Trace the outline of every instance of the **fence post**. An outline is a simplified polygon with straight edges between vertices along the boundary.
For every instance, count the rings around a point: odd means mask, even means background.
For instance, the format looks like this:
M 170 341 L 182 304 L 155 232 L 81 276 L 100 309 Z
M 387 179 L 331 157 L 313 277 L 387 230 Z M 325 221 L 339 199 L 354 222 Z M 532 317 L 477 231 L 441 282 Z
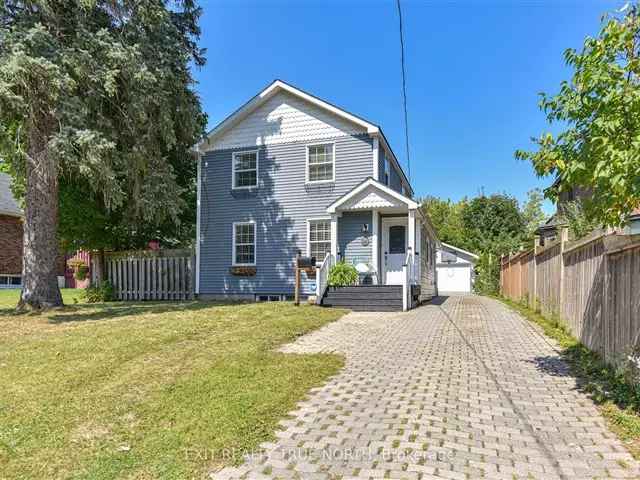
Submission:
M 499 262 L 500 270 L 500 293 L 503 297 L 504 295 L 504 289 L 503 260 L 504 254 L 502 254 L 501 253 Z
M 563 313 L 566 294 L 565 289 L 565 276 L 564 257 L 565 245 L 568 240 L 568 227 L 562 225 L 560 232 L 560 276 L 559 280 L 560 288 L 558 312 L 557 312 L 560 317 L 564 317 Z
M 535 311 L 537 307 L 537 255 L 540 245 L 540 236 L 536 235 L 534 238 L 534 243 L 532 263 L 533 271 L 533 282 L 530 303 L 530 307 Z

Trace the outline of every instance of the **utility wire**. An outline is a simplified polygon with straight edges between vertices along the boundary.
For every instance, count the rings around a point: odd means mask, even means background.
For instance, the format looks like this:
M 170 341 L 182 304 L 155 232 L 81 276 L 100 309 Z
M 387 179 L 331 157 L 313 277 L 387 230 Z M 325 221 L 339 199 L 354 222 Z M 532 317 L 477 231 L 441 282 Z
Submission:
M 401 54 L 402 78 L 403 103 L 406 151 L 407 159 L 407 167 L 409 183 L 411 180 L 411 174 L 410 157 L 409 144 L 408 121 L 407 107 L 406 84 L 406 77 L 404 48 L 404 39 L 402 15 L 400 0 L 396 0 L 397 7 L 398 11 Z

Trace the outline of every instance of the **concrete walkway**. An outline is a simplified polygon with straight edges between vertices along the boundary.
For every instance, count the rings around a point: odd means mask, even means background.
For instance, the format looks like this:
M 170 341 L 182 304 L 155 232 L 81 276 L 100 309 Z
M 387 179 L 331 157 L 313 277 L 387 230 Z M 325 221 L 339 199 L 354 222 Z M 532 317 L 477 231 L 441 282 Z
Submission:
M 576 388 L 576 383 L 550 341 L 525 320 L 494 300 L 473 295 L 446 298 L 407 313 L 382 314 L 352 313 L 282 349 L 290 353 L 339 352 L 346 356 L 346 367 L 323 387 L 315 389 L 283 425 L 276 443 L 264 445 L 264 452 L 248 458 L 240 468 L 227 468 L 211 476 L 220 479 L 292 479 L 432 479 L 571 479 L 640 478 L 640 467 L 608 429 L 591 400 Z

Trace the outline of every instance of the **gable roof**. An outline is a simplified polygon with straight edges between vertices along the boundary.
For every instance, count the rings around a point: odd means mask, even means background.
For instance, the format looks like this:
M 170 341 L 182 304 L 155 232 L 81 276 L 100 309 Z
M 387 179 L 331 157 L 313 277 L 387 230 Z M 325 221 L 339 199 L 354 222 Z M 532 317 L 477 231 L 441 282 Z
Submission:
M 448 249 L 454 250 L 469 256 L 477 260 L 480 257 L 477 255 L 472 253 L 465 250 L 446 243 L 444 242 L 440 242 L 442 246 Z
M 369 177 L 364 181 L 358 185 L 327 207 L 327 213 L 335 213 L 337 208 L 346 204 L 360 193 L 370 190 L 370 195 L 360 200 L 365 203 L 361 208 L 383 207 L 388 205 L 382 203 L 372 204 L 372 202 L 385 202 L 385 199 L 372 195 L 376 190 L 380 192 L 384 195 L 392 198 L 404 204 L 411 209 L 417 209 L 419 205 L 414 200 L 399 193 L 385 185 Z
M 11 191 L 11 178 L 8 174 L 0 173 L 0 214 L 5 215 L 18 217 L 22 217 L 23 215 L 22 211 L 14 197 Z
M 378 137 L 384 149 L 389 152 L 403 179 L 413 195 L 413 189 L 402 167 L 397 159 L 380 127 L 374 123 L 345 110 L 281 80 L 277 79 L 227 117 L 206 134 L 203 140 L 196 146 L 196 150 L 201 151 L 255 110 L 279 92 L 286 92 L 354 124 L 366 130 L 369 135 Z

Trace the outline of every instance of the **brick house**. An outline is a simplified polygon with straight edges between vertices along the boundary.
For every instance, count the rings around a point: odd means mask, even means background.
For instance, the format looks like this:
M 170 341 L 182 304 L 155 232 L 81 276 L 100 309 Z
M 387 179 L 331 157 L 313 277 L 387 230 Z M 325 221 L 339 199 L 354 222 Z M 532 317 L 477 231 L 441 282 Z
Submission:
M 11 191 L 11 176 L 0 172 L 0 288 L 20 288 L 22 284 L 23 227 L 23 214 L 22 210 L 16 201 Z M 63 254 L 58 259 L 58 281 L 60 286 L 64 287 L 64 278 L 65 260 Z

